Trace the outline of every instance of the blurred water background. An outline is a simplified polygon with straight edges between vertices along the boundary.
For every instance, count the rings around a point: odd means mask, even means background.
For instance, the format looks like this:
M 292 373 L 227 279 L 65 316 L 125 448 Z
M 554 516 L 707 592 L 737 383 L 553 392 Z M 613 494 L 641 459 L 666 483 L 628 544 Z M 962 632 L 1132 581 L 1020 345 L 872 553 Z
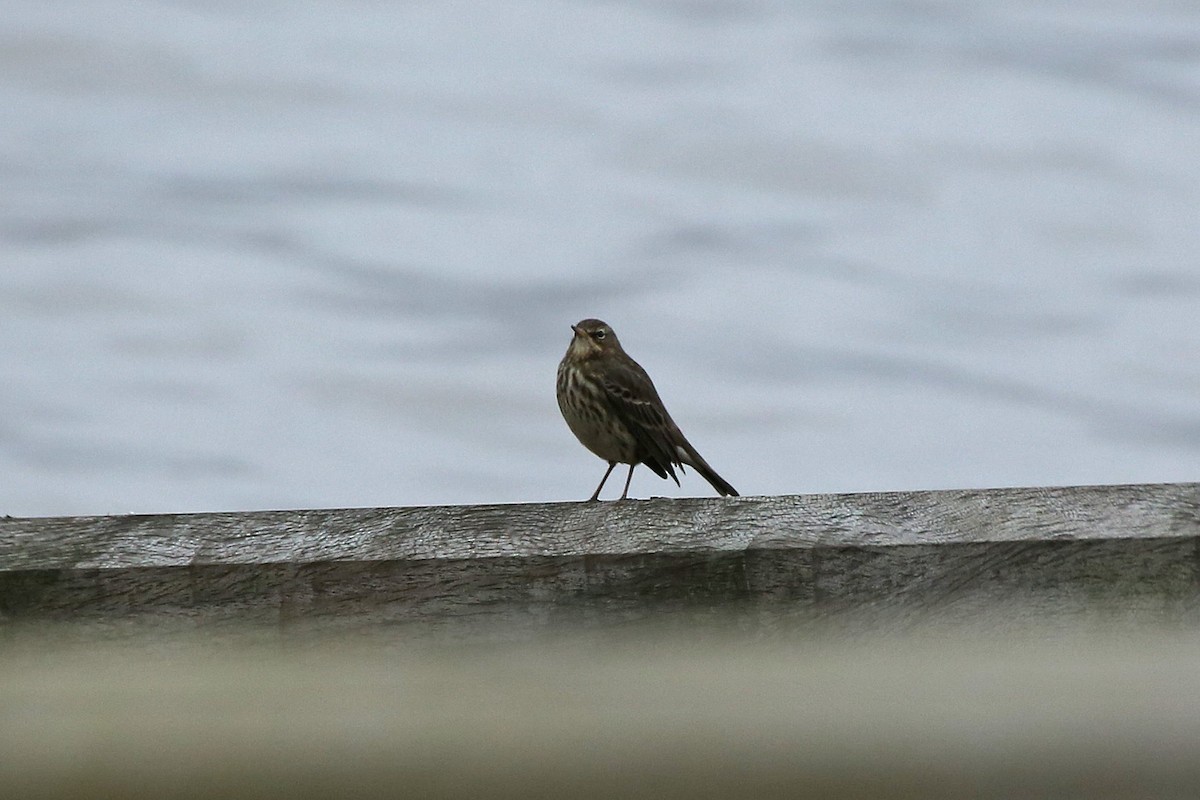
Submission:
M 576 320 L 595 315 L 611 322 L 700 452 L 744 494 L 1197 480 L 1200 468 L 1200 5 L 1190 2 L 773 2 L 766 0 L 421 3 L 7 2 L 0 49 L 0 513 L 26 515 L 569 500 L 587 498 L 604 466 L 573 440 L 554 404 L 554 371 Z M 633 494 L 710 495 L 709 486 L 690 472 L 681 490 L 639 469 Z

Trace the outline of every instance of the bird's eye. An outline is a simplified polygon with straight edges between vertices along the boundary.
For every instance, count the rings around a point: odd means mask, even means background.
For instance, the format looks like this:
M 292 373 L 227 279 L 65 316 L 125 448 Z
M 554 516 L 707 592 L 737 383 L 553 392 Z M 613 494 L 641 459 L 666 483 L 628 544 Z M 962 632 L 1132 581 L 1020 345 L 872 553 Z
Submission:
M 598 329 L 591 335 L 598 340 L 602 340 L 606 338 L 606 331 L 603 329 Z

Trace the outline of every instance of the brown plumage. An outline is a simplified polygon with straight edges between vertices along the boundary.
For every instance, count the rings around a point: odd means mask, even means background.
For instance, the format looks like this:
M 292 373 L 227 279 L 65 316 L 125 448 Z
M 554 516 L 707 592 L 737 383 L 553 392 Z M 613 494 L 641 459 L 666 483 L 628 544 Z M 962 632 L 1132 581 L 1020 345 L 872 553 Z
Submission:
M 608 463 L 608 469 L 590 500 L 597 500 L 601 489 L 618 462 L 631 465 L 621 498 L 626 499 L 634 468 L 643 463 L 662 478 L 670 478 L 680 484 L 674 467 L 693 466 L 722 496 L 737 496 L 738 492 L 709 466 L 684 436 L 667 411 L 646 371 L 624 351 L 611 327 L 598 319 L 586 319 L 572 326 L 574 336 L 557 371 L 557 397 L 560 409 L 569 427 L 583 445 Z

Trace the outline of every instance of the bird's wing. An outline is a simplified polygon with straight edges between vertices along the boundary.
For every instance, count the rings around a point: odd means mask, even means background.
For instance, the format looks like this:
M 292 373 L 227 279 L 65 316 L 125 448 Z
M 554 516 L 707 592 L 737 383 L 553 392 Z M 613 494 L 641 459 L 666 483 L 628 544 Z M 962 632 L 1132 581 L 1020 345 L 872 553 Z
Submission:
M 616 415 L 627 427 L 643 454 L 643 462 L 663 478 L 669 476 L 679 485 L 674 466 L 682 467 L 675 445 L 675 425 L 666 411 L 648 374 L 635 362 L 628 360 L 609 364 L 603 375 L 597 376 L 608 402 Z

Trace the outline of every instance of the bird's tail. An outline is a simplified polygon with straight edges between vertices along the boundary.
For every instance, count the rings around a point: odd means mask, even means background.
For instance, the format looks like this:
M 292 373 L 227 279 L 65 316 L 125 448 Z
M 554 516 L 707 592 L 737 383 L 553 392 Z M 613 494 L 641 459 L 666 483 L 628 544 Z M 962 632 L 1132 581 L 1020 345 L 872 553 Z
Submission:
M 683 445 L 675 447 L 681 462 L 694 468 L 721 496 L 740 496 L 735 488 L 715 472 L 691 445 L 685 441 Z

